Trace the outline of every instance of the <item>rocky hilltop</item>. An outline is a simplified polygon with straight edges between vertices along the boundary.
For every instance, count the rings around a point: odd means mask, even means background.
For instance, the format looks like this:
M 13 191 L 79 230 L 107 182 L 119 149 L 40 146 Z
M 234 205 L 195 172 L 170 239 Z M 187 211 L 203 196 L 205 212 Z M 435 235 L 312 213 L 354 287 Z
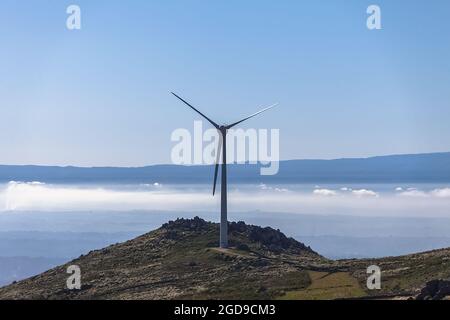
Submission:
M 0 299 L 328 299 L 351 298 L 413 298 L 417 296 L 428 299 L 447 297 L 445 282 L 430 284 L 431 280 L 450 278 L 450 250 L 442 250 L 411 256 L 373 260 L 356 260 L 332 261 L 324 258 L 307 246 L 274 229 L 248 225 L 243 222 L 229 223 L 230 249 L 218 248 L 219 225 L 196 218 L 171 221 L 160 228 L 129 241 L 91 252 L 63 265 L 31 278 L 0 289 Z M 366 288 L 366 267 L 377 263 L 382 269 L 383 288 L 374 292 Z M 69 276 L 67 269 L 72 265 L 78 266 L 81 271 L 81 290 L 68 290 L 66 283 Z
M 268 298 L 278 295 L 284 290 L 301 288 L 307 285 L 308 277 L 302 266 L 324 263 L 326 260 L 308 247 L 271 228 L 263 228 L 247 225 L 243 222 L 229 223 L 230 244 L 233 248 L 227 249 L 218 248 L 219 225 L 197 218 L 188 220 L 181 219 L 164 224 L 161 228 L 129 241 L 92 252 L 61 266 L 34 277 L 0 289 L 0 298 L 5 299 L 177 299 L 200 298 Z M 66 289 L 67 269 L 71 265 L 80 266 L 82 278 L 81 290 L 70 290 Z

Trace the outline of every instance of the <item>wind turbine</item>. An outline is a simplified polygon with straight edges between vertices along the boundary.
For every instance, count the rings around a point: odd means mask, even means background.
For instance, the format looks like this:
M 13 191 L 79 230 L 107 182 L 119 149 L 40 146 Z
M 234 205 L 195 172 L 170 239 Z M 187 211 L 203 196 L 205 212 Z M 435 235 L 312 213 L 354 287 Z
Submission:
M 175 93 L 170 92 L 176 97 L 199 114 L 216 128 L 220 134 L 218 147 L 216 151 L 216 157 L 217 157 L 215 166 L 213 190 L 213 196 L 215 195 L 219 164 L 220 156 L 222 152 L 221 181 L 221 209 L 220 232 L 220 248 L 228 248 L 228 231 L 227 208 L 227 170 L 226 147 L 226 140 L 227 130 L 249 119 L 278 105 L 277 103 L 261 110 L 241 120 L 229 125 L 219 125 L 210 119 L 205 115 Z

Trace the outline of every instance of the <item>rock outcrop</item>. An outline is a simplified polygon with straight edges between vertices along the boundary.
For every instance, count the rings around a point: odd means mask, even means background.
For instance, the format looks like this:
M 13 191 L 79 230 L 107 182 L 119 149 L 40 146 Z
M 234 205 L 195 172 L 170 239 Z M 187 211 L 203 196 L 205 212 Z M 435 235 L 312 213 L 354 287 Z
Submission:
M 425 287 L 421 290 L 420 294 L 415 298 L 418 300 L 441 300 L 448 296 L 450 296 L 450 281 L 446 280 L 432 280 L 432 281 L 427 282 Z

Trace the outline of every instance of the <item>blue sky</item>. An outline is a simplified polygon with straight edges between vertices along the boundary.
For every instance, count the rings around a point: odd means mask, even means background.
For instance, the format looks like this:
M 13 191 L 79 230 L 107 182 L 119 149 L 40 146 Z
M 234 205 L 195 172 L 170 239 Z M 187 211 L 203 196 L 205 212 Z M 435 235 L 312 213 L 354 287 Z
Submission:
M 171 132 L 177 128 L 192 128 L 197 116 L 168 93 L 175 91 L 219 122 L 231 122 L 278 101 L 280 106 L 241 127 L 280 128 L 280 152 L 282 159 L 355 157 L 388 154 L 450 151 L 450 26 L 448 1 L 366 1 L 362 0 L 294 1 L 238 0 L 202 1 L 102 1 L 60 0 L 20 1 L 2 0 L 0 4 L 0 129 L 2 133 L 0 164 L 95 165 L 134 166 L 170 162 Z M 82 30 L 68 32 L 66 25 L 66 7 L 77 3 L 82 9 Z M 378 4 L 382 11 L 382 30 L 370 31 L 366 28 L 366 9 L 371 4 Z

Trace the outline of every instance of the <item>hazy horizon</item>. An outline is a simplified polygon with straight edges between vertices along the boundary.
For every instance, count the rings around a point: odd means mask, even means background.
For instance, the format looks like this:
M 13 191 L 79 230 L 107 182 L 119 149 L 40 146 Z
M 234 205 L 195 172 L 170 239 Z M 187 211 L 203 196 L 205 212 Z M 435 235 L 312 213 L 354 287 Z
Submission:
M 366 159 L 382 157 L 402 156 L 415 155 L 420 155 L 443 154 L 450 153 L 450 148 L 449 151 L 420 152 L 416 153 L 390 154 L 375 155 L 347 157 L 329 158 L 304 158 L 282 159 L 278 161 L 300 161 L 304 160 L 313 161 L 328 161 L 348 159 Z M 164 166 L 169 165 L 184 166 L 188 167 L 193 166 L 211 166 L 207 164 L 180 165 L 178 164 L 166 163 L 161 163 L 151 164 L 140 166 L 79 166 L 68 164 L 63 165 L 53 164 L 17 164 L 9 163 L 11 164 L 4 163 L 0 163 L 0 166 L 31 166 L 54 167 L 67 167 L 90 168 L 139 168 L 151 166 Z M 244 163 L 236 163 L 239 164 L 246 164 Z

